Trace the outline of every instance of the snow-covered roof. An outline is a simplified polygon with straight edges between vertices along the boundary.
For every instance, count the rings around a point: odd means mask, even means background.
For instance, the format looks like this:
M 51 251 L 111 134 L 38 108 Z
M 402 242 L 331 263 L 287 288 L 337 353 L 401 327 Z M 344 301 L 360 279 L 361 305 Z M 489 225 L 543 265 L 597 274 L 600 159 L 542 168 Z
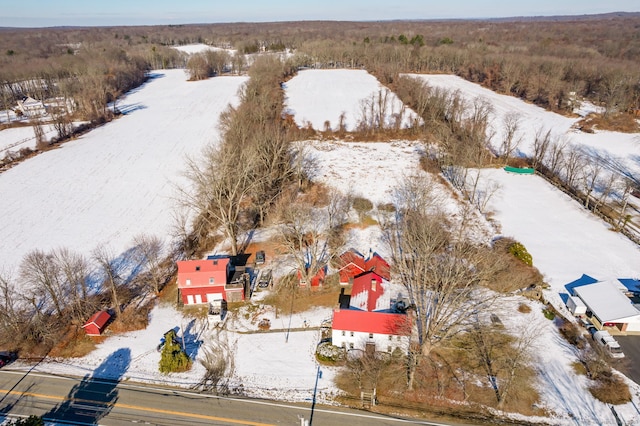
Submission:
M 605 281 L 587 285 L 576 287 L 574 291 L 597 317 L 603 322 L 640 322 L 640 312 L 632 304 L 629 298 L 624 295 L 619 289 L 620 283 L 616 281 Z

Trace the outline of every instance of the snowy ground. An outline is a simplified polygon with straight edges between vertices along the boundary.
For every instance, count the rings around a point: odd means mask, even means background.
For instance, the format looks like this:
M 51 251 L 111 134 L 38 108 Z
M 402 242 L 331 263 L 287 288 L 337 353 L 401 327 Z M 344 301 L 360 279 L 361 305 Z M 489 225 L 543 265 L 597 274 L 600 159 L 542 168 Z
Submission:
M 21 163 L 0 175 L 0 232 L 3 236 L 3 243 L 0 247 L 0 268 L 14 270 L 26 252 L 36 248 L 46 250 L 60 246 L 87 253 L 101 243 L 107 243 L 116 254 L 125 251 L 136 234 L 147 233 L 164 237 L 170 234 L 176 192 L 174 185 L 185 183 L 180 174 L 185 170 L 185 156 L 197 156 L 203 147 L 218 140 L 218 117 L 228 104 L 237 102 L 237 90 L 247 79 L 243 77 L 223 77 L 189 83 L 183 70 L 156 71 L 152 79 L 120 102 L 120 108 L 127 111 L 126 115 L 71 142 Z
M 230 49 L 225 49 L 217 47 L 211 46 L 204 44 L 200 43 L 198 44 L 194 44 L 178 46 L 172 46 L 177 50 L 189 54 L 199 53 L 207 51 L 226 51 L 231 54 L 235 53 L 237 51 Z
M 121 104 L 131 106 L 129 114 L 55 150 L 31 159 L 0 175 L 1 213 L 0 231 L 4 238 L 0 256 L 12 268 L 28 249 L 63 246 L 82 251 L 91 250 L 98 241 L 109 240 L 121 250 L 137 232 L 166 233 L 170 222 L 171 182 L 179 177 L 187 153 L 195 155 L 205 143 L 217 141 L 216 119 L 227 103 L 236 101 L 236 90 L 245 79 L 224 77 L 188 83 L 182 70 L 158 72 L 158 77 L 128 96 Z M 258 305 L 256 309 L 242 311 L 227 320 L 225 331 L 218 331 L 202 322 L 189 320 L 171 307 L 159 306 L 152 311 L 151 322 L 146 330 L 108 337 L 94 352 L 80 359 L 52 360 L 37 367 L 42 371 L 84 375 L 100 369 L 104 374 L 127 379 L 191 386 L 199 381 L 204 370 L 198 361 L 213 341 L 226 341 L 236 360 L 231 384 L 249 395 L 299 401 L 310 398 L 318 368 L 312 354 L 320 335 L 316 329 L 286 333 L 284 329 L 318 325 L 331 314 L 330 309 L 320 309 L 288 317 Z M 624 274 L 631 277 L 640 273 L 638 249 L 581 210 L 580 206 L 555 191 L 536 176 L 511 176 L 500 170 L 490 170 L 485 176 L 500 182 L 503 190 L 489 203 L 500 234 L 512 236 L 523 242 L 532 254 L 535 263 L 555 289 L 584 273 L 603 279 Z M 508 328 L 537 327 L 540 336 L 534 348 L 535 364 L 540 371 L 541 405 L 554 414 L 546 419 L 525 419 L 563 425 L 615 424 L 609 407 L 594 400 L 586 389 L 585 378 L 575 375 L 569 364 L 576 359 L 571 347 L 561 338 L 553 324 L 541 315 L 541 305 L 528 300 L 533 312 L 521 315 L 515 308 L 525 299 L 512 297 L 500 307 L 502 321 Z M 408 142 L 360 144 L 308 142 L 318 164 L 316 178 L 333 187 L 369 198 L 374 203 L 388 202 L 400 178 L 417 173 L 419 146 Z M 288 84 L 287 95 L 300 123 L 313 119 L 320 129 L 328 118 L 332 124 L 345 108 L 356 106 L 363 95 L 362 86 L 377 91 L 364 71 L 302 71 L 300 86 Z M 176 326 L 185 338 L 188 351 L 196 359 L 192 372 L 163 376 L 157 370 L 159 355 L 155 349 L 165 331 Z M 382 249 L 379 228 L 352 229 L 348 245 L 363 252 Z M 570 119 L 534 112 L 541 125 L 570 133 Z M 338 392 L 332 382 L 335 372 L 323 367 L 323 377 L 319 382 L 322 399 Z M 640 424 L 640 416 L 632 404 L 615 407 L 627 424 Z M 342 91 L 345 107 L 340 107 L 334 96 L 320 96 L 332 80 Z M 250 333 L 261 318 L 269 318 L 275 333 Z M 640 406 L 638 386 L 633 387 L 635 406 Z M 512 102 L 521 102 L 496 96 L 509 109 Z M 107 361 L 116 361 L 112 370 L 99 367 Z M 485 223 L 481 234 L 489 234 L 490 226 Z M 349 86 L 342 82 L 356 80 Z
M 10 152 L 16 152 L 23 148 L 29 148 L 34 149 L 36 146 L 36 141 L 33 127 L 29 125 L 9 128 L 0 131 L 0 159 Z M 53 137 L 58 136 L 53 125 L 44 125 L 43 127 L 45 140 L 50 141 Z
M 363 119 L 363 109 L 368 110 L 365 104 L 377 98 L 380 93 L 384 94 L 387 89 L 374 77 L 363 70 L 353 70 L 337 69 L 335 70 L 309 70 L 301 71 L 294 77 L 284 84 L 286 96 L 285 102 L 288 113 L 294 115 L 296 123 L 303 128 L 309 123 L 315 130 L 325 130 L 325 121 L 329 121 L 331 129 L 338 129 L 341 114 L 344 114 L 346 130 L 354 130 Z M 387 124 L 393 123 L 395 114 L 402 117 L 402 127 L 409 125 L 417 115 L 411 110 L 405 107 L 391 91 L 386 99 L 384 115 Z
M 429 75 L 411 74 L 422 79 L 432 86 L 459 92 L 468 102 L 472 102 L 475 98 L 486 99 L 491 105 L 493 110 L 490 128 L 487 132 L 495 132 L 492 142 L 493 147 L 499 152 L 504 130 L 504 117 L 509 113 L 516 113 L 520 118 L 519 131 L 516 138 L 521 137 L 522 141 L 518 148 L 521 153 L 531 155 L 533 151 L 533 143 L 536 133 L 542 129 L 545 134 L 549 129 L 555 138 L 563 139 L 569 142 L 588 149 L 593 154 L 618 162 L 633 173 L 640 173 L 640 134 L 632 134 L 604 131 L 597 131 L 592 134 L 579 131 L 572 127 L 581 117 L 566 117 L 543 109 L 514 97 L 498 94 L 477 84 L 469 82 L 459 77 L 451 75 Z M 577 111 L 583 114 L 596 108 L 586 103 L 583 110 Z

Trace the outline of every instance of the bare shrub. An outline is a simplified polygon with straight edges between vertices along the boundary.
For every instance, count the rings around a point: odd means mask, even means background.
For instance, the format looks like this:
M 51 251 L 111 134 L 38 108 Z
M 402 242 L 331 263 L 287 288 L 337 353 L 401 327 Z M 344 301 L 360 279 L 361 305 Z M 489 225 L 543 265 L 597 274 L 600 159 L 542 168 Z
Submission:
M 372 210 L 373 206 L 372 202 L 369 200 L 363 197 L 354 197 L 353 200 L 353 207 L 359 215 L 362 215 Z
M 632 400 L 631 394 L 628 386 L 619 375 L 610 374 L 603 377 L 593 385 L 589 387 L 589 392 L 597 399 L 605 403 L 617 405 L 626 403 Z
M 528 304 L 522 303 L 520 303 L 518 307 L 518 311 L 521 313 L 529 313 L 531 312 L 531 308 Z
M 564 321 L 559 327 L 559 331 L 562 336 L 571 344 L 575 346 L 580 349 L 583 349 L 586 345 L 585 340 L 580 329 L 573 323 L 568 321 Z

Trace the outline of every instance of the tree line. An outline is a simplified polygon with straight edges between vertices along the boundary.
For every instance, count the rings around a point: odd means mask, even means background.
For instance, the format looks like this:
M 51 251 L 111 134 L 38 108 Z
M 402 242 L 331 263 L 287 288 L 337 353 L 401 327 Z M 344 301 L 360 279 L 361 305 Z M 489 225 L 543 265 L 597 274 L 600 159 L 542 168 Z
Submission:
M 52 347 L 64 341 L 68 333 L 73 337 L 94 312 L 100 309 L 107 309 L 119 321 L 124 324 L 123 312 L 133 301 L 144 304 L 145 295 L 157 295 L 167 282 L 175 267 L 168 257 L 171 251 L 160 237 L 142 234 L 133 239 L 131 248 L 126 253 L 116 254 L 107 244 L 99 245 L 87 255 L 68 248 L 57 248 L 49 250 L 34 249 L 25 255 L 15 273 L 7 270 L 0 271 L 0 298 L 2 305 L 0 312 L 0 345 L 20 350 L 23 356 L 47 353 Z M 135 307 L 128 310 L 135 314 Z

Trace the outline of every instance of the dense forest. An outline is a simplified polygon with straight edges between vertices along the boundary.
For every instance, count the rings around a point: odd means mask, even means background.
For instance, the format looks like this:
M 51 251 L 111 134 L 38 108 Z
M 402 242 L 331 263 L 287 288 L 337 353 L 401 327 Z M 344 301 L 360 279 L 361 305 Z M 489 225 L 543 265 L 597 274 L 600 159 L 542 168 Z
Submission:
M 29 94 L 40 99 L 49 96 L 72 96 L 78 104 L 78 110 L 90 120 L 108 118 L 109 112 L 102 105 L 143 82 L 145 70 L 186 66 L 186 58 L 169 46 L 199 43 L 235 49 L 239 55 L 270 51 L 286 51 L 291 65 L 298 67 L 339 67 L 364 68 L 378 76 L 386 84 L 392 83 L 401 72 L 453 73 L 502 93 L 514 95 L 555 111 L 569 111 L 572 96 L 580 96 L 607 107 L 608 114 L 637 112 L 640 107 L 640 15 L 623 13 L 559 19 L 552 18 L 457 21 L 323 22 L 297 22 L 80 28 L 0 29 L 0 75 L 3 109 L 15 104 L 16 97 Z

